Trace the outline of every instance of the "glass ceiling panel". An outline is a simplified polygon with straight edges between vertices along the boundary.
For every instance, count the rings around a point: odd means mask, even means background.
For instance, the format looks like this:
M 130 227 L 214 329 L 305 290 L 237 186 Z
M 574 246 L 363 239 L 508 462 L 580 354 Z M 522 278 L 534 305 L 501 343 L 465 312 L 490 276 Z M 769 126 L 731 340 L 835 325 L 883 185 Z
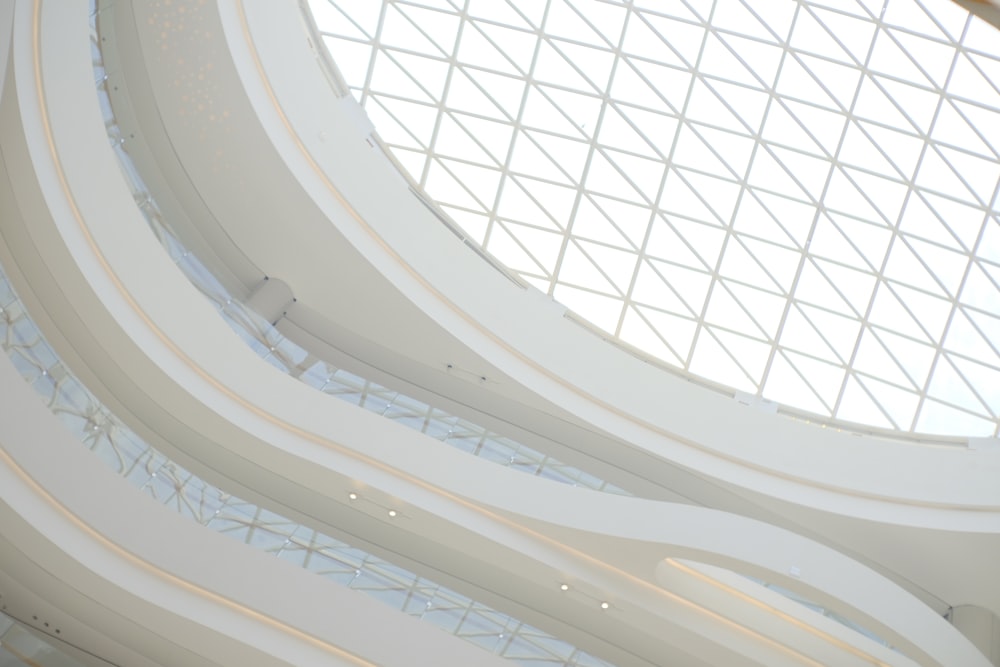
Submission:
M 870 0 L 759 2 L 744 0 L 682 0 L 650 3 L 609 0 L 382 0 L 310 0 L 326 44 L 385 141 L 412 176 L 469 235 L 524 278 L 619 340 L 708 380 L 827 417 L 904 431 L 993 436 L 1000 422 L 1000 44 L 994 29 L 947 0 Z

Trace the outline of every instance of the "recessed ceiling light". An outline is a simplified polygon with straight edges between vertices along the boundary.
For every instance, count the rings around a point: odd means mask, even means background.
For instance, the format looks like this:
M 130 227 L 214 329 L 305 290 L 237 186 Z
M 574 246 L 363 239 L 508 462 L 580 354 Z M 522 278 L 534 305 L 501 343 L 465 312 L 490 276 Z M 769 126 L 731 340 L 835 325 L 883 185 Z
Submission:
M 350 492 L 347 497 L 351 500 L 356 500 L 358 499 L 358 495 L 354 492 Z
M 391 517 L 396 517 L 397 515 L 397 511 L 393 509 L 391 509 L 388 511 L 388 515 Z
M 600 604 L 601 609 L 605 610 L 610 608 L 610 603 L 606 601 L 602 601 Z
M 560 590 L 564 591 L 568 591 L 570 587 L 567 583 L 563 583 L 561 584 L 560 585 Z

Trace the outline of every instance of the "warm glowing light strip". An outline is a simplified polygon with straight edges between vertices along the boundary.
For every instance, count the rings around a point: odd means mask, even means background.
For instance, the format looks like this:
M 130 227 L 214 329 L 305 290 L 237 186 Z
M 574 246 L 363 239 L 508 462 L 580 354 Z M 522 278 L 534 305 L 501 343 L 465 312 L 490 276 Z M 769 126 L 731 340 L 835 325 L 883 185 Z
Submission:
M 672 558 L 668 558 L 663 562 L 689 575 L 724 591 L 730 595 L 750 604 L 832 644 L 843 650 L 871 663 L 877 667 L 892 667 L 886 663 L 857 648 L 853 645 L 766 603 L 759 599 L 721 582 Z

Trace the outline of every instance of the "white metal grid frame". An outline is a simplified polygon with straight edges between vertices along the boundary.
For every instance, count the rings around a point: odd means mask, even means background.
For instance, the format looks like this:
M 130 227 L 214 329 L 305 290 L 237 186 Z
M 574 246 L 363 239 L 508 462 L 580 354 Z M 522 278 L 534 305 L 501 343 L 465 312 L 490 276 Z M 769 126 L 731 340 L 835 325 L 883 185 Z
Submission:
M 670 3 L 608 0 L 311 0 L 312 13 L 336 62 L 396 158 L 464 231 L 523 278 L 610 334 L 687 372 L 818 415 L 908 432 L 996 436 L 1000 422 L 1000 46 L 995 29 L 947 0 L 805 0 L 753 3 L 746 0 L 678 0 Z

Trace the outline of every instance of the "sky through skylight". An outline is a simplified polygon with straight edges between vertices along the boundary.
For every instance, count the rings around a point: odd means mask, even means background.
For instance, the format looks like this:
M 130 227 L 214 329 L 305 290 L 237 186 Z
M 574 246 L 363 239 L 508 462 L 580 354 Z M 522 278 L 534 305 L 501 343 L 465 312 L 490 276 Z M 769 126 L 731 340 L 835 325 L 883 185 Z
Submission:
M 333 57 L 383 139 L 412 176 L 469 235 L 526 280 L 620 340 L 687 372 L 818 415 L 905 431 L 995 436 L 1000 402 L 1000 34 L 948 0 L 423 0 L 311 0 L 314 16 Z

